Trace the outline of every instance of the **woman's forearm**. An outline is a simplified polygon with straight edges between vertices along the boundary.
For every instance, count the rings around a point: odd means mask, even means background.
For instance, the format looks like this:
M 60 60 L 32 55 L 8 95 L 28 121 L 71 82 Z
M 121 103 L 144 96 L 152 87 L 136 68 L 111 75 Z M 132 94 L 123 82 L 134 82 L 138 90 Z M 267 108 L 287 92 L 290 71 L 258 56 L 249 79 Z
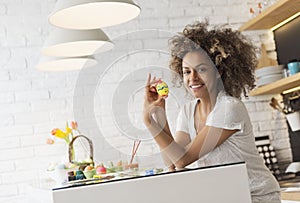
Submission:
M 167 134 L 172 137 L 173 137 L 170 130 L 166 114 L 165 109 L 161 108 L 159 108 L 153 113 L 153 117 L 156 122 L 166 133 Z
M 153 115 L 155 121 L 164 132 L 168 135 L 172 137 L 173 137 L 170 130 L 167 118 L 165 111 L 166 110 L 162 108 L 158 108 Z M 173 162 L 172 162 L 168 156 L 165 151 L 162 150 L 161 153 L 161 155 L 166 166 L 168 167 L 169 171 L 175 171 L 175 166 Z
M 182 168 L 182 163 L 177 166 L 176 164 L 185 153 L 185 149 L 181 146 L 176 143 L 171 133 L 164 108 L 160 107 L 154 107 L 151 112 L 144 112 L 144 122 L 150 132 L 159 146 L 164 162 L 169 168 L 169 170 L 175 170 L 175 165 L 176 167 L 177 168 Z M 174 151 L 174 145 L 176 145 Z M 172 146 L 172 149 L 170 149 L 170 146 Z
M 154 138 L 154 139 L 159 146 L 162 153 L 165 156 L 177 167 L 175 168 L 184 168 L 186 165 L 183 161 L 186 157 L 187 156 L 185 148 L 176 143 L 172 136 L 167 134 L 161 126 L 152 118 L 151 119 L 151 124 L 146 126 L 148 129 Z

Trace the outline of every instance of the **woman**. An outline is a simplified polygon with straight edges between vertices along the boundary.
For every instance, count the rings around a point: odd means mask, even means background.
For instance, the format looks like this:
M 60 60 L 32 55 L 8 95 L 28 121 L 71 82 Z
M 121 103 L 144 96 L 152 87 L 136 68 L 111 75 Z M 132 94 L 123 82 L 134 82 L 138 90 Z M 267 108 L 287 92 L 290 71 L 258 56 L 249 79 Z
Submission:
M 240 98 L 242 94 L 253 88 L 255 79 L 253 74 L 256 63 L 255 49 L 239 32 L 228 29 L 217 28 L 213 30 L 207 30 L 208 23 L 197 23 L 186 26 L 181 34 L 173 37 L 170 41 L 172 57 L 170 67 L 176 74 L 173 82 L 183 84 L 187 90 L 195 99 L 184 105 L 178 116 L 175 137 L 171 134 L 165 112 L 165 98 L 158 95 L 154 87 L 161 79 L 152 78 L 149 73 L 145 90 L 144 110 L 143 115 L 145 124 L 153 136 L 160 148 L 166 163 L 171 170 L 180 169 L 195 162 L 199 167 L 244 161 L 247 167 L 250 189 L 253 202 L 270 203 L 280 203 L 280 194 L 277 181 L 267 168 L 258 153 L 255 145 L 251 122 L 247 111 Z

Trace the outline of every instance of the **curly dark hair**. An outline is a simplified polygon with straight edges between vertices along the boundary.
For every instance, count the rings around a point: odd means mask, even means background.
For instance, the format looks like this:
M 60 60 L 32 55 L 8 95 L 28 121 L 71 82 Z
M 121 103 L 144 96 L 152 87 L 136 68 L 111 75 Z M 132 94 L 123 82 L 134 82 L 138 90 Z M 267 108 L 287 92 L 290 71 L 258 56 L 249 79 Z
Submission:
M 247 94 L 247 90 L 251 90 L 255 87 L 254 82 L 255 82 L 254 71 L 257 64 L 257 60 L 255 50 L 255 48 L 249 40 L 238 31 L 234 31 L 230 28 L 218 27 L 214 27 L 214 29 L 208 30 L 208 22 L 197 22 L 187 25 L 182 32 L 170 39 L 169 42 L 171 53 L 170 69 L 175 71 L 172 82 L 176 85 L 179 81 L 179 86 L 182 86 L 183 81 L 182 80 L 183 76 L 182 69 L 182 59 L 188 52 L 200 50 L 206 51 L 208 55 L 215 65 L 221 76 L 225 92 L 234 97 L 240 98 L 243 91 L 245 97 Z

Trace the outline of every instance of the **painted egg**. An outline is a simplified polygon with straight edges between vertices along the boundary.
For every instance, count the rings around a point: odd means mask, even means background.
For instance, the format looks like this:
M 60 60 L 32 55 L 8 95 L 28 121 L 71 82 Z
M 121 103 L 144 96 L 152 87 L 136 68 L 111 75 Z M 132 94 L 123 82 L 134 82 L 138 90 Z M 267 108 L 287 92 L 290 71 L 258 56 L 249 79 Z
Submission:
M 157 93 L 161 96 L 168 96 L 169 90 L 168 85 L 164 82 L 163 81 L 161 82 L 156 85 L 156 89 Z

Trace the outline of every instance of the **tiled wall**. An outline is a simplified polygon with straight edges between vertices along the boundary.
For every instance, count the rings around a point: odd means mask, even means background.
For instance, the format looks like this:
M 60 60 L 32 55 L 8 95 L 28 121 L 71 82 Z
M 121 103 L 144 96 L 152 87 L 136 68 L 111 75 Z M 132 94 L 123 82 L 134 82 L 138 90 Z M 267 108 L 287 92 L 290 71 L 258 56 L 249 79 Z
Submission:
M 95 160 L 101 162 L 122 160 L 128 160 L 134 139 L 139 138 L 143 140 L 138 153 L 138 159 L 142 165 L 150 167 L 162 165 L 158 150 L 140 120 L 140 114 L 142 102 L 142 88 L 148 71 L 162 77 L 171 84 L 168 68 L 168 59 L 167 39 L 175 33 L 182 30 L 183 26 L 196 20 L 209 19 L 212 25 L 225 23 L 236 29 L 251 17 L 248 13 L 250 7 L 254 5 L 254 1 L 234 0 L 190 0 L 186 1 L 174 0 L 142 0 L 136 1 L 142 9 L 141 16 L 127 23 L 104 29 L 107 34 L 116 44 L 116 48 L 111 52 L 95 55 L 101 64 L 92 69 L 70 72 L 42 72 L 35 69 L 40 56 L 40 51 L 49 32 L 53 28 L 48 24 L 47 19 L 56 1 L 52 0 L 0 0 L 0 104 L 0 202 L 25 202 L 28 197 L 26 187 L 31 184 L 42 181 L 47 177 L 45 172 L 49 163 L 67 161 L 67 148 L 64 142 L 58 139 L 54 145 L 47 145 L 46 140 L 50 135 L 51 129 L 55 127 L 64 128 L 66 121 L 76 119 L 82 132 L 93 140 L 95 151 Z M 280 161 L 284 162 L 291 160 L 291 155 L 285 121 L 283 116 L 272 110 L 268 103 L 271 96 L 262 96 L 244 100 L 249 111 L 253 124 L 255 136 L 270 135 Z M 187 100 L 179 96 L 185 93 L 172 87 L 167 110 L 172 130 L 174 129 L 178 108 Z M 259 47 L 262 41 L 266 43 L 271 57 L 276 57 L 272 33 L 264 31 L 254 31 L 245 33 L 252 38 L 254 43 Z

